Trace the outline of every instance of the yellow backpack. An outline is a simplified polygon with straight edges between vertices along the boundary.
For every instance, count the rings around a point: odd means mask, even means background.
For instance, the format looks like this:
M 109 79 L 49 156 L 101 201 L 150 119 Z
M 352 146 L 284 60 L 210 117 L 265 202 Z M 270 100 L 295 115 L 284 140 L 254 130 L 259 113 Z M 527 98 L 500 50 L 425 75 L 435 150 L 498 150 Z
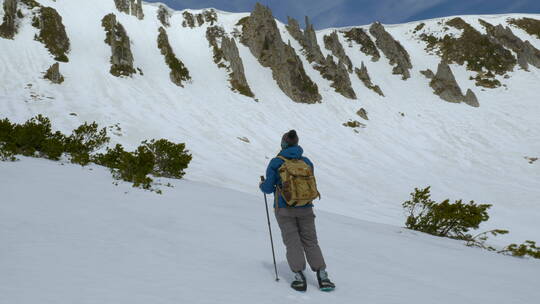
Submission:
M 282 182 L 282 186 L 278 188 L 279 193 L 281 193 L 287 205 L 293 207 L 305 206 L 311 203 L 315 198 L 320 198 L 320 194 L 317 189 L 316 181 L 314 175 L 313 170 L 307 163 L 300 159 L 288 159 L 279 155 L 278 158 L 283 160 L 284 162 L 278 170 Z

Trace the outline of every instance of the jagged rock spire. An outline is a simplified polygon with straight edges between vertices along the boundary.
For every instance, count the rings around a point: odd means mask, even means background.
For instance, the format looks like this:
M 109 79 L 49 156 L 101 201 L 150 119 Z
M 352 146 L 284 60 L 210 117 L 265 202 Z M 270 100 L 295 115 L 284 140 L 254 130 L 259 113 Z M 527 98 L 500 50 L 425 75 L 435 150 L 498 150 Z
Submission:
M 314 103 L 319 102 L 322 98 L 319 93 L 317 85 L 307 76 L 302 63 L 295 51 L 292 47 L 284 43 L 280 34 L 275 20 L 269 8 L 257 3 L 252 13 L 242 24 L 242 37 L 241 42 L 246 45 L 263 66 L 271 68 L 273 76 L 281 90 L 295 102 L 310 103 Z

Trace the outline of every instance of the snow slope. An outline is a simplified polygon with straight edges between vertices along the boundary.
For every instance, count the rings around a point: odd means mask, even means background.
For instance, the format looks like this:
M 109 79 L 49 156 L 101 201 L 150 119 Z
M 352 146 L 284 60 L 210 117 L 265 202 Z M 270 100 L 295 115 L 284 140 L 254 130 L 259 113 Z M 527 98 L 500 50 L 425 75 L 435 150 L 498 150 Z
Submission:
M 477 109 L 461 104 L 446 103 L 433 94 L 427 80 L 418 72 L 426 68 L 436 69 L 439 58 L 425 53 L 424 46 L 412 33 L 418 22 L 387 26 L 387 30 L 410 52 L 413 67 L 411 80 L 402 81 L 400 76 L 391 74 L 392 68 L 384 57 L 378 62 L 372 62 L 354 45 L 350 47 L 340 36 L 354 65 L 366 64 L 374 84 L 381 87 L 387 97 L 380 97 L 368 89 L 352 74 L 351 81 L 359 99 L 354 101 L 343 98 L 302 58 L 307 73 L 318 85 L 324 101 L 316 105 L 295 104 L 280 91 L 267 68 L 263 68 L 244 45 L 238 45 L 244 64 L 248 81 L 259 102 L 232 92 L 228 86 L 226 71 L 215 66 L 205 35 L 207 25 L 192 29 L 181 27 L 182 12 L 175 12 L 167 29 L 172 48 L 189 69 L 194 80 L 183 89 L 170 83 L 168 69 L 157 47 L 157 31 L 160 24 L 156 17 L 157 4 L 144 4 L 145 20 L 140 20 L 117 11 L 112 0 L 79 1 L 71 0 L 40 0 L 41 4 L 53 7 L 61 14 L 72 46 L 69 63 L 60 65 L 66 80 L 62 85 L 53 85 L 42 79 L 42 74 L 54 61 L 41 44 L 33 40 L 35 30 L 25 18 L 15 40 L 0 39 L 0 116 L 21 122 L 39 113 L 49 116 L 58 129 L 67 132 L 85 121 L 96 121 L 105 127 L 119 123 L 122 131 L 112 140 L 134 148 L 142 139 L 163 138 L 186 143 L 195 157 L 186 177 L 191 181 L 199 181 L 256 195 L 258 179 L 270 158 L 278 152 L 281 134 L 293 128 L 299 132 L 301 144 L 314 163 L 323 199 L 319 204 L 320 209 L 357 218 L 400 226 L 405 221 L 400 205 L 414 188 L 431 185 L 435 199 L 461 199 L 493 204 L 490 222 L 484 228 L 508 228 L 512 234 L 500 239 L 501 244 L 529 239 L 540 240 L 540 163 L 529 164 L 523 157 L 540 155 L 540 105 L 537 94 L 540 71 L 531 66 L 529 73 L 516 68 L 509 79 L 500 79 L 507 87 L 482 91 L 469 80 L 470 73 L 460 66 L 451 65 L 462 89 L 473 88 L 482 106 Z M 104 15 L 115 12 L 129 34 L 136 65 L 144 71 L 144 76 L 136 75 L 131 78 L 116 78 L 109 74 L 110 48 L 103 42 L 105 35 L 100 23 Z M 368 111 L 370 119 L 358 134 L 341 125 L 349 119 L 359 119 L 355 113 L 361 106 Z M 248 15 L 218 12 L 218 23 L 231 33 L 239 19 Z M 493 24 L 506 23 L 506 18 L 526 15 L 481 16 Z M 283 38 L 299 51 L 299 44 L 288 35 L 283 24 L 278 23 Z M 515 33 L 540 49 L 540 41 L 515 28 Z M 332 29 L 318 31 L 319 45 Z M 426 21 L 427 27 L 436 30 L 438 19 Z M 481 31 L 474 15 L 465 18 Z M 241 141 L 237 137 L 247 137 L 250 142 Z
M 280 238 L 276 237 L 277 260 L 282 280 L 277 284 L 273 279 L 273 269 L 262 195 L 252 195 L 191 181 L 164 180 L 175 185 L 160 195 L 133 188 L 127 184 L 111 185 L 110 174 L 106 169 L 98 166 L 83 167 L 44 160 L 24 158 L 17 163 L 0 162 L 0 244 L 0 303 L 34 304 L 78 303 L 82 304 L 195 303 L 430 303 L 533 303 L 540 295 L 536 280 L 540 269 L 539 261 L 509 257 L 467 247 L 459 242 L 408 231 L 400 228 L 316 210 L 319 238 L 332 276 L 338 287 L 334 293 L 327 294 L 317 291 L 314 275 L 309 273 L 308 293 L 296 293 L 289 288 L 290 276 Z

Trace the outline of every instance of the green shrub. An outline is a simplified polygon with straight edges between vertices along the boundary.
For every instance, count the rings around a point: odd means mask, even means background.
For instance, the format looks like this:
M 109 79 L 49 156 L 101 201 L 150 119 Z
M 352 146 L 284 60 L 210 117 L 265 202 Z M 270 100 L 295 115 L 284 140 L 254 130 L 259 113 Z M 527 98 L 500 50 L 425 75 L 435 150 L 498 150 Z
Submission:
M 39 115 L 22 124 L 13 124 L 11 127 L 11 134 L 1 135 L 4 145 L 4 149 L 10 151 L 14 154 L 20 154 L 25 156 L 44 157 L 54 160 L 58 160 L 64 151 L 65 147 L 65 136 L 59 132 L 52 132 L 50 120 L 42 115 Z M 10 129 L 8 121 L 3 120 L 2 125 L 5 131 Z
M 540 247 L 537 247 L 535 242 L 533 241 L 528 240 L 524 243 L 519 245 L 515 244 L 512 244 L 508 246 L 503 250 L 502 249 L 501 253 L 509 254 L 513 256 L 521 257 L 528 256 L 538 259 L 540 259 Z
M 66 150 L 71 156 L 71 162 L 85 165 L 89 163 L 91 159 L 90 154 L 95 151 L 101 148 L 111 140 L 107 135 L 106 128 L 98 129 L 98 124 L 94 122 L 90 124 L 85 123 L 73 131 L 66 141 Z
M 489 219 L 487 211 L 492 205 L 486 204 L 477 204 L 472 201 L 465 205 L 461 200 L 450 203 L 448 199 L 440 203 L 431 200 L 430 187 L 423 189 L 415 188 L 414 193 L 411 193 L 411 199 L 401 204 L 408 214 L 406 222 L 406 227 L 410 229 L 427 233 L 438 236 L 464 240 L 470 240 L 474 237 L 466 233 L 471 229 L 477 229 L 481 223 Z
M 176 144 L 164 139 L 157 140 L 145 141 L 142 143 L 154 156 L 154 160 L 155 162 L 153 167 L 152 174 L 159 177 L 177 178 L 179 179 L 183 177 L 185 173 L 184 171 L 187 167 L 192 158 L 192 156 L 185 149 L 185 144 L 183 143 Z
M 16 161 L 17 159 L 12 151 L 5 149 L 5 143 L 0 142 L 0 161 Z
M 125 181 L 132 182 L 134 187 L 141 187 L 145 189 L 150 189 L 152 180 L 147 175 L 151 173 L 154 167 L 155 159 L 153 153 L 144 146 L 139 146 L 135 152 L 129 152 L 125 151 L 122 145 L 118 144 L 112 149 L 107 149 L 106 154 L 99 154 L 94 157 L 94 161 L 98 164 L 110 168 L 113 175 L 116 179 L 120 179 Z
M 152 189 L 150 174 L 155 176 L 181 179 L 192 157 L 185 148 L 184 142 L 177 144 L 164 139 L 145 141 L 133 152 L 127 152 L 119 143 L 113 148 L 107 148 L 106 153 L 95 154 L 95 152 L 105 146 L 111 140 L 107 135 L 106 128 L 99 128 L 98 123 L 85 123 L 72 131 L 71 135 L 67 136 L 59 132 L 52 132 L 50 120 L 42 115 L 38 115 L 22 124 L 13 124 L 7 119 L 0 120 L 0 161 L 11 161 L 16 160 L 15 155 L 21 155 L 37 157 L 45 157 L 56 161 L 65 153 L 70 155 L 72 163 L 85 165 L 91 162 L 110 168 L 114 178 L 134 183 L 134 187 L 140 187 L 160 193 L 162 191 Z

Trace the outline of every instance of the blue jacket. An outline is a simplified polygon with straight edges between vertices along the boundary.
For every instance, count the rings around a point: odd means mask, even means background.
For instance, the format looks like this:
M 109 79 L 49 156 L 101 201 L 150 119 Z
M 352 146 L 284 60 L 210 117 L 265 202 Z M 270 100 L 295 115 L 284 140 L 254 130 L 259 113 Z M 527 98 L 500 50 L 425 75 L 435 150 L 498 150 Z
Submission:
M 282 159 L 276 157 L 271 160 L 266 171 L 266 179 L 260 186 L 261 191 L 267 194 L 274 193 L 274 209 L 275 207 L 276 186 L 281 186 L 282 181 L 279 175 L 278 170 L 284 162 Z M 307 158 L 302 156 L 304 150 L 299 146 L 293 146 L 285 149 L 281 151 L 278 155 L 290 159 L 300 159 L 307 163 L 310 167 L 314 167 L 312 162 Z M 282 195 L 279 195 L 278 204 L 279 208 L 284 208 L 288 207 Z M 300 208 L 313 207 L 312 203 L 307 205 L 298 207 L 293 208 Z

